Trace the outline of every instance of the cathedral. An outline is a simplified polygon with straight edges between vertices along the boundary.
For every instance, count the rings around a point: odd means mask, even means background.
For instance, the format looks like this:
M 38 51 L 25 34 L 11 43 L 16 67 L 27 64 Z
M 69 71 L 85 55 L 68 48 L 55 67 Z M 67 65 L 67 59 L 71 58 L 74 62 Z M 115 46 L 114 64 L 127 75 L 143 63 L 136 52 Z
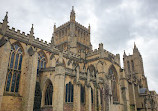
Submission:
M 8 26 L 8 14 L 7 12 L 2 22 L 0 22 L 0 111 L 158 111 L 158 94 L 154 91 L 149 91 L 148 86 L 147 79 L 144 74 L 143 62 L 142 57 L 135 43 L 134 46 L 132 55 L 127 55 L 124 51 L 123 62 L 124 67 L 122 68 L 120 64 L 120 55 L 111 53 L 104 48 L 102 43 L 99 44 L 98 49 L 93 50 L 90 38 L 91 31 L 90 30 L 90 26 L 86 27 L 77 22 L 74 9 L 72 8 L 69 21 L 58 27 L 54 24 L 54 31 L 50 43 L 38 38 L 34 37 L 34 28 L 32 24 L 29 34 L 20 31 Z

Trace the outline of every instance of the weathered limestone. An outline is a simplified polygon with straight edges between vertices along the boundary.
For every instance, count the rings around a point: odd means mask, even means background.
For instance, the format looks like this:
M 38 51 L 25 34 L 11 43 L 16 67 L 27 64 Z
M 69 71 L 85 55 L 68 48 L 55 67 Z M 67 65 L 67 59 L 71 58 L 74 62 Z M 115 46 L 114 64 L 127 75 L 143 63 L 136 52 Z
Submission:
M 101 111 L 101 97 L 100 93 L 101 93 L 99 88 L 97 89 L 98 95 L 98 111 Z
M 74 86 L 74 98 L 73 107 L 73 111 L 80 111 L 80 95 L 81 97 L 80 93 L 80 88 L 81 90 L 80 85 L 79 83 L 75 83 Z
M 36 81 L 37 73 L 37 69 L 38 55 L 36 51 L 34 54 L 35 55 L 29 56 L 29 55 L 26 51 L 26 54 L 23 59 L 25 61 L 26 67 L 26 72 L 27 70 L 26 74 L 25 87 L 25 88 L 23 96 L 23 111 L 33 111 L 34 97 L 35 89 Z
M 65 68 L 63 62 L 63 55 L 61 52 L 59 55 L 59 63 L 56 65 L 55 70 L 54 87 L 53 98 L 54 100 L 53 99 L 54 106 L 53 104 L 54 108 L 53 106 L 53 111 L 63 111 L 64 105 L 64 89 L 65 75 Z
M 34 35 L 34 31 L 33 24 L 29 34 L 25 35 L 25 33 L 19 30 L 15 30 L 15 28 L 10 29 L 8 25 L 8 18 L 7 13 L 2 23 L 0 23 L 0 39 L 0 49 L 0 104 L 1 110 L 6 111 L 14 110 L 12 111 L 32 111 L 34 103 L 39 102 L 36 106 L 42 106 L 40 107 L 34 107 L 35 111 L 41 110 L 42 111 L 89 111 L 136 111 L 141 109 L 150 111 L 158 106 L 158 99 L 153 99 L 158 97 L 157 93 L 153 94 L 149 91 L 146 78 L 144 74 L 143 63 L 142 58 L 138 49 L 135 44 L 133 51 L 133 55 L 127 56 L 124 52 L 124 69 L 121 68 L 120 63 L 120 55 L 118 54 L 115 55 L 105 50 L 102 43 L 100 44 L 98 49 L 92 50 L 92 46 L 90 40 L 90 26 L 87 28 L 78 23 L 75 19 L 75 12 L 73 8 L 70 15 L 70 20 L 64 24 L 58 27 L 54 26 L 54 31 L 52 39 L 50 44 L 48 44 L 42 40 L 39 40 L 39 38 L 35 39 Z M 8 43 L 18 44 L 22 47 L 23 55 L 22 64 L 20 72 L 21 72 L 20 79 L 18 84 L 19 88 L 18 92 L 10 92 L 4 93 L 5 83 L 9 58 L 10 50 L 10 44 Z M 36 90 L 36 94 L 39 98 L 34 102 L 35 90 L 36 81 L 39 87 L 38 86 L 39 91 Z M 52 83 L 53 87 L 49 87 L 47 80 Z M 83 93 L 85 98 L 81 102 L 81 95 Z M 39 74 L 37 77 L 37 65 L 38 67 Z M 93 105 L 92 102 L 92 90 L 93 92 Z M 81 94 L 81 84 L 82 84 L 82 88 L 83 92 Z M 41 95 L 40 87 L 43 93 Z M 13 76 L 10 81 L 12 81 L 13 77 L 16 78 Z M 53 94 L 53 97 L 51 100 L 52 95 L 49 94 Z M 15 61 L 11 63 L 15 64 Z M 42 95 L 42 100 L 40 100 Z M 154 109 L 157 111 L 158 109 Z
M 10 43 L 8 42 L 1 47 L 0 48 L 0 108 L 1 110 L 1 105 L 3 96 L 5 83 L 7 72 L 8 66 L 9 58 L 11 47 Z
M 86 90 L 86 111 L 91 111 L 91 87 L 87 85 L 85 88 Z

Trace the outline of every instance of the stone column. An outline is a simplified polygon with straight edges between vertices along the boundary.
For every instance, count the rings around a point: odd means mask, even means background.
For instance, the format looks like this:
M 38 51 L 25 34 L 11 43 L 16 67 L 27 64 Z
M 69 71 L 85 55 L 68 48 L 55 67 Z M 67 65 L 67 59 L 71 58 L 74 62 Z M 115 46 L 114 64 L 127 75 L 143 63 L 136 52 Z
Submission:
M 98 98 L 97 95 L 98 97 L 97 86 L 95 86 L 94 89 L 94 110 L 97 111 L 98 106 L 97 101 L 98 101 L 97 98 Z
M 86 111 L 91 111 L 91 107 L 92 109 L 91 104 L 91 88 L 88 84 L 85 88 L 86 90 Z
M 99 111 L 101 111 L 101 98 L 99 97 L 101 97 L 100 93 L 101 93 L 99 88 L 97 89 L 98 93 L 98 107 Z
M 81 96 L 80 93 L 81 95 L 80 90 L 80 85 L 81 84 L 77 83 L 75 84 L 74 85 L 74 98 L 73 107 L 73 111 L 80 111 L 80 100 Z
M 54 105 L 53 103 L 54 108 L 53 106 L 53 111 L 63 111 L 64 109 L 64 90 L 65 76 L 65 68 L 63 62 L 62 64 L 63 60 L 62 58 L 63 56 L 60 52 L 59 57 L 59 63 L 56 65 L 55 69 L 54 84 L 53 100 Z
M 110 84 L 111 84 L 110 80 L 107 79 L 105 83 L 105 93 L 104 91 L 105 95 L 105 100 L 104 98 L 105 106 L 105 111 L 111 111 L 111 107 L 110 107 L 112 99 L 111 98 L 112 93 L 111 92 Z
M 35 53 L 33 49 L 31 46 L 28 50 L 28 52 L 25 52 L 25 56 L 23 58 L 23 62 L 25 62 L 26 70 L 25 68 L 26 72 L 25 78 L 24 85 L 25 83 L 24 87 L 25 86 L 23 94 L 23 111 L 33 111 L 34 100 L 35 90 L 36 83 L 37 71 L 38 59 L 38 55 L 36 51 Z
M 8 41 L 7 43 L 0 47 L 0 111 L 1 109 L 1 104 L 4 91 L 5 82 L 6 78 L 8 65 L 10 52 L 11 48 L 11 47 Z

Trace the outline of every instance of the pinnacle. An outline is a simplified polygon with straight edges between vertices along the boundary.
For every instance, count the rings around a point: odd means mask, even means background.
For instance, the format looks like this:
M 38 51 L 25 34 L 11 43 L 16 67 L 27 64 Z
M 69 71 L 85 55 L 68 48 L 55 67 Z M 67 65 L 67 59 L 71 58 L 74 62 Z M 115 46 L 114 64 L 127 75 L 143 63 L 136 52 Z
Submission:
M 3 21 L 8 23 L 8 13 L 7 11 Z

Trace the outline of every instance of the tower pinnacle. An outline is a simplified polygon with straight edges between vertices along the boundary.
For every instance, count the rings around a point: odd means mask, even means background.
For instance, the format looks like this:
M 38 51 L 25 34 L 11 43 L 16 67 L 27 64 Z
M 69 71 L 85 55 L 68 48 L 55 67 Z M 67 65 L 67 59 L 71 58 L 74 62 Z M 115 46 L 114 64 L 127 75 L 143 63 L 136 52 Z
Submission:
M 8 13 L 7 11 L 3 21 L 2 26 L 2 31 L 3 35 L 6 33 L 8 21 Z
M 70 15 L 70 21 L 73 21 L 74 23 L 75 19 L 75 15 L 74 6 L 72 6 L 72 9 Z
M 137 49 L 137 47 L 134 41 L 134 49 Z
M 34 32 L 33 23 L 32 25 L 30 33 L 30 36 L 34 37 L 33 36 Z
M 124 49 L 124 53 L 123 57 L 126 57 L 127 56 L 125 51 Z
M 3 22 L 7 22 L 8 24 L 8 12 L 6 12 L 6 14 L 4 18 Z

